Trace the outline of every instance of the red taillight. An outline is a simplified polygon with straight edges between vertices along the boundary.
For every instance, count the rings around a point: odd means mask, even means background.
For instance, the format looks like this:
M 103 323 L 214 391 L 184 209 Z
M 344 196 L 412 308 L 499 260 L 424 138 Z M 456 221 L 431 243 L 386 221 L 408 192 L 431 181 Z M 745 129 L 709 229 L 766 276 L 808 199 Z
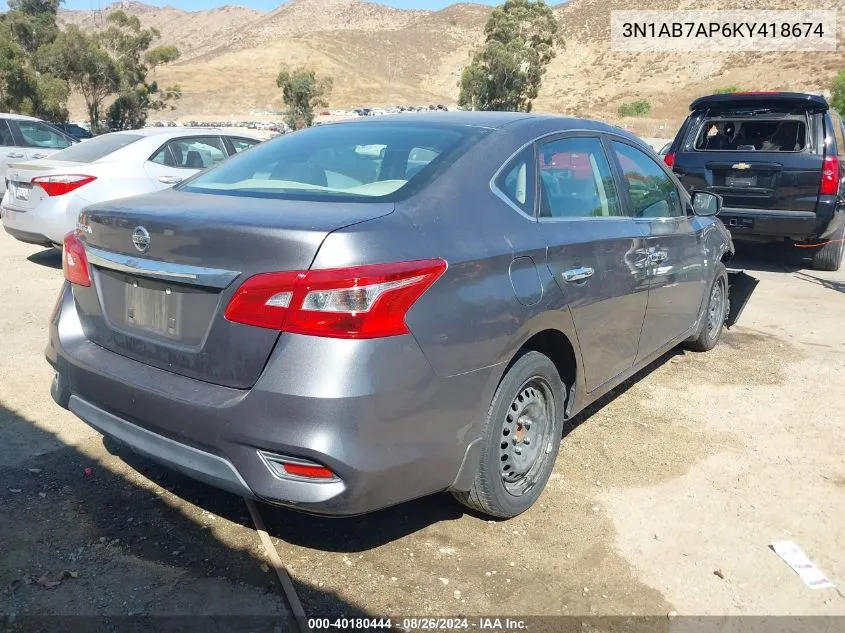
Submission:
M 825 156 L 823 163 L 823 167 L 820 188 L 820 195 L 834 195 L 838 194 L 839 188 L 840 175 L 839 160 L 837 156 Z
M 72 231 L 65 236 L 63 247 L 63 271 L 65 279 L 73 284 L 89 287 L 91 283 L 88 266 L 88 262 L 84 247 L 81 241 Z
M 66 194 L 95 180 L 94 176 L 72 174 L 70 175 L 62 175 L 42 176 L 33 178 L 31 182 L 40 186 L 50 197 Z
M 330 479 L 335 477 L 334 473 L 329 469 L 323 466 L 302 464 L 296 463 L 282 462 L 283 470 L 288 474 L 304 477 L 323 479 Z
M 674 167 L 676 157 L 676 153 L 670 152 L 664 156 L 664 160 L 665 164 L 671 168 Z
M 334 269 L 260 274 L 247 279 L 234 295 L 225 311 L 225 318 L 230 321 L 289 332 L 327 337 L 360 339 L 399 335 L 409 332 L 404 317 L 413 304 L 447 270 L 445 260 L 435 259 Z

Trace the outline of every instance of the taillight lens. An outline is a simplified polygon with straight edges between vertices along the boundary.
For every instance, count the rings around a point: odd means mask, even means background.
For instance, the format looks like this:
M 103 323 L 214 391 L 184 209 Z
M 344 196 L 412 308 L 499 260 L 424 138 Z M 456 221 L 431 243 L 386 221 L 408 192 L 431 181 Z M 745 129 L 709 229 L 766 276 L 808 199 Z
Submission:
M 840 169 L 839 164 L 839 160 L 837 156 L 827 156 L 824 158 L 820 189 L 820 195 L 836 195 L 839 190 L 839 175 Z
M 294 463 L 283 463 L 282 466 L 286 474 L 304 477 L 319 479 L 333 479 L 335 476 L 331 470 L 323 466 Z
M 676 156 L 675 152 L 670 152 L 665 155 L 664 156 L 664 160 L 665 164 L 671 168 L 674 167 Z
M 33 178 L 31 182 L 40 186 L 50 197 L 62 195 L 70 192 L 96 180 L 95 176 L 71 174 L 69 175 L 60 175 L 42 176 Z
M 90 287 L 91 283 L 87 258 L 83 244 L 73 231 L 65 236 L 63 247 L 63 271 L 65 279 L 73 284 Z
M 247 279 L 234 295 L 225 312 L 225 318 L 231 321 L 294 333 L 337 338 L 364 339 L 399 335 L 409 332 L 404 318 L 410 308 L 447 268 L 445 260 L 436 259 L 320 270 L 260 274 Z

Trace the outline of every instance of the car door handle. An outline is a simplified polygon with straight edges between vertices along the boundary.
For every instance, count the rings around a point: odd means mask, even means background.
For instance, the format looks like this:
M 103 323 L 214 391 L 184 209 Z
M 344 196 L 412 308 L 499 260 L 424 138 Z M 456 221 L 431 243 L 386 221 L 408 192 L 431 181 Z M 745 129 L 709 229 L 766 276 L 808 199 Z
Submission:
M 164 184 L 177 184 L 182 181 L 182 177 L 170 176 L 158 176 L 158 181 Z
M 666 260 L 668 256 L 666 252 L 659 250 L 654 250 L 650 252 L 648 257 L 650 262 L 655 263 L 660 263 Z
M 8 153 L 5 155 L 9 158 L 24 158 L 24 154 L 22 153 L 16 153 L 12 152 L 14 153 Z
M 41 159 L 46 157 L 48 155 L 45 153 L 36 153 L 32 155 L 33 160 L 34 159 Z
M 594 272 L 594 269 L 589 267 L 580 267 L 565 271 L 562 274 L 564 281 L 571 283 L 585 280 L 593 276 Z

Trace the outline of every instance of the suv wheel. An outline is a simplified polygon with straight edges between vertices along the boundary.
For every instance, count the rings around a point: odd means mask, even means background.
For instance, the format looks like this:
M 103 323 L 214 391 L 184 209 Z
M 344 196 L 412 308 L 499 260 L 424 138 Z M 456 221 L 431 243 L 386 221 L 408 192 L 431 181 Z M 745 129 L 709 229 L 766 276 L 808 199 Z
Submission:
M 845 250 L 845 225 L 843 229 L 832 239 L 817 250 L 813 257 L 813 265 L 814 269 L 824 271 L 836 271 L 840 268 Z
M 484 424 L 480 461 L 471 489 L 466 492 L 454 491 L 453 494 L 459 502 L 473 509 L 495 517 L 506 518 L 515 516 L 527 510 L 539 497 L 552 471 L 560 445 L 562 433 L 565 389 L 555 366 L 549 358 L 537 351 L 526 351 L 512 364 L 503 378 L 494 396 Z
M 729 311 L 728 277 L 724 264 L 719 261 L 714 281 L 711 287 L 709 296 L 704 308 L 700 330 L 697 336 L 687 342 L 687 347 L 695 351 L 704 352 L 713 349 L 720 339 Z

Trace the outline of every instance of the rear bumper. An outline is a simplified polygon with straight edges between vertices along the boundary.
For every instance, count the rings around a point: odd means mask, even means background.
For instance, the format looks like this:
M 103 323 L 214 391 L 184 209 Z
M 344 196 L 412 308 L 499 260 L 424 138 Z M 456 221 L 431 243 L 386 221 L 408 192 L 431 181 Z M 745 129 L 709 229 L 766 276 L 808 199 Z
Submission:
M 8 226 L 4 223 L 4 228 L 7 233 L 16 239 L 23 242 L 48 247 L 53 246 L 53 242 L 43 234 L 19 230 Z
M 321 514 L 349 515 L 367 512 L 449 488 L 456 479 L 469 444 L 478 437 L 492 383 L 492 368 L 447 379 L 436 375 L 411 336 L 365 341 L 336 341 L 283 334 L 258 382 L 249 390 L 232 389 L 181 376 L 134 361 L 93 344 L 83 334 L 70 287 L 65 285 L 51 323 L 47 358 L 57 373 L 52 396 L 91 426 L 126 443 L 136 451 L 199 480 L 238 494 Z M 338 477 L 331 481 L 307 481 L 277 476 L 261 457 L 259 450 L 326 464 Z
M 719 217 L 736 241 L 769 241 L 790 240 L 798 242 L 815 240 L 835 231 L 842 219 L 843 211 L 837 208 L 835 197 L 822 196 L 815 211 L 802 211 L 767 209 L 766 210 L 745 208 L 723 207 Z
M 18 210 L 10 204 L 4 204 L 2 210 L 2 221 L 6 231 L 20 240 L 43 245 L 61 244 L 68 229 L 67 209 L 71 196 L 67 198 L 59 197 L 46 199 L 35 208 L 24 211 Z M 33 241 L 20 236 L 38 236 L 42 241 Z

